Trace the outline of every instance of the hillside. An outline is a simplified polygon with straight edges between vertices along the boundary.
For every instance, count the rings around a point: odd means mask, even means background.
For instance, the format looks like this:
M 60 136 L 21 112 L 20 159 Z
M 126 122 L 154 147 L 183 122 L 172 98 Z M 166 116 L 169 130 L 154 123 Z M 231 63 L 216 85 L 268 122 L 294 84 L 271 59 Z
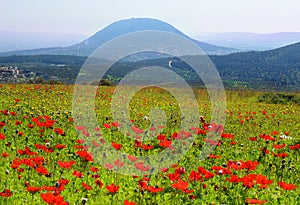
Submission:
M 236 53 L 221 56 L 215 55 L 209 56 L 215 65 L 226 87 L 231 88 L 243 88 L 262 89 L 300 91 L 300 43 L 296 43 L 291 45 L 268 51 Z M 66 83 L 74 83 L 80 68 L 86 59 L 86 57 L 75 56 L 49 55 L 40 55 L 38 56 L 20 56 L 0 57 L 0 65 L 17 66 L 34 72 L 38 71 L 43 73 L 44 76 L 49 76 L 56 75 L 62 81 Z M 173 70 L 186 78 L 186 80 L 193 84 L 200 81 L 185 63 L 181 62 L 177 59 L 162 58 L 160 59 L 152 59 L 132 62 L 124 61 L 116 63 L 109 71 L 110 77 L 115 80 L 122 77 L 130 71 L 144 66 L 153 65 L 168 67 L 169 60 L 173 60 Z
M 94 52 L 98 47 L 102 45 L 108 41 L 113 39 L 119 36 L 132 32 L 147 30 L 153 30 L 169 32 L 185 37 L 197 44 L 202 49 L 209 54 L 226 54 L 236 52 L 239 50 L 235 49 L 230 48 L 217 46 L 195 40 L 189 37 L 171 25 L 162 21 L 154 19 L 146 18 L 133 18 L 119 21 L 111 24 L 101 30 L 92 36 L 85 40 L 77 44 L 67 47 L 60 47 L 46 48 L 26 50 L 16 51 L 12 52 L 0 53 L 0 56 L 23 55 L 43 55 L 47 54 L 54 55 L 69 55 L 88 56 Z

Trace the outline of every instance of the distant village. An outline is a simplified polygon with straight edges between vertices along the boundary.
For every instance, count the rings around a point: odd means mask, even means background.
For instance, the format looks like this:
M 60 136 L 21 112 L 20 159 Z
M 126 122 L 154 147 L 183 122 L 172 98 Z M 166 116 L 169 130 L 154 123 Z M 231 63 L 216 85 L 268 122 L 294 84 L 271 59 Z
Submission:
M 19 69 L 18 67 L 10 66 L 0 66 L 0 84 L 3 83 L 34 83 L 36 82 L 41 83 L 45 80 L 44 79 L 42 75 L 44 73 L 40 72 L 33 72 L 29 70 L 24 69 Z M 57 77 L 53 76 L 51 76 L 50 80 L 57 80 Z

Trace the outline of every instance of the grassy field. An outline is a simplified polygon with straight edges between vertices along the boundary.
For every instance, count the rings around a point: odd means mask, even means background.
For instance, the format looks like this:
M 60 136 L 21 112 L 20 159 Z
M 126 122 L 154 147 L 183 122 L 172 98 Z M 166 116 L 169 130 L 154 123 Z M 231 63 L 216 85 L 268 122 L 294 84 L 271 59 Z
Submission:
M 286 99 L 273 102 L 263 98 L 264 92 L 226 90 L 226 110 L 224 114 L 226 121 L 224 127 L 210 122 L 212 111 L 208 94 L 203 89 L 193 89 L 198 102 L 199 113 L 188 113 L 189 117 L 195 114 L 203 117 L 192 122 L 188 130 L 181 130 L 181 115 L 179 107 L 188 108 L 196 105 L 184 98 L 184 105 L 179 105 L 173 96 L 160 88 L 147 88 L 137 92 L 131 100 L 127 95 L 121 96 L 122 100 L 113 104 L 114 87 L 98 87 L 94 111 L 98 125 L 91 130 L 74 119 L 72 108 L 73 86 L 63 85 L 0 85 L 0 145 L 1 149 L 0 184 L 0 204 L 104 204 L 249 204 L 274 204 L 295 205 L 300 204 L 300 152 L 300 104 Z M 154 169 L 148 162 L 149 158 L 164 151 L 175 156 L 182 155 L 181 159 L 170 164 L 165 158 L 158 158 L 159 168 Z M 129 123 L 114 120 L 113 114 L 122 111 L 123 102 L 129 103 Z M 212 152 L 204 158 L 199 159 L 203 151 L 203 147 L 213 147 Z M 79 117 L 85 118 L 91 109 L 75 110 Z M 193 139 L 191 145 L 184 154 L 179 153 L 174 147 L 179 146 L 183 149 Z M 209 134 L 213 128 L 219 139 L 211 138 Z M 93 103 L 94 98 L 79 103 Z M 300 97 L 299 93 L 291 93 L 295 98 Z M 159 120 L 166 117 L 165 123 Z M 156 117 L 156 123 L 150 120 Z M 126 123 L 129 128 L 123 129 Z M 165 114 L 160 116 L 163 110 Z

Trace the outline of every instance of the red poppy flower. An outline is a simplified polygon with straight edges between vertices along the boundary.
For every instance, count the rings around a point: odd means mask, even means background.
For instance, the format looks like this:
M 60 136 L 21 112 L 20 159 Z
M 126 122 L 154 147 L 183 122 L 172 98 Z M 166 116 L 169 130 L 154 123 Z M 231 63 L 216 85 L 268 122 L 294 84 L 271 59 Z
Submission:
M 108 129 L 112 126 L 110 124 L 106 123 L 104 123 L 104 127 L 107 129 Z
M 35 193 L 43 189 L 39 187 L 37 187 L 30 186 L 26 188 L 27 191 L 33 193 Z
M 101 188 L 103 187 L 103 182 L 102 184 L 101 180 L 97 179 L 95 182 L 95 184 Z
M 184 191 L 185 190 L 188 188 L 188 182 L 182 181 L 184 180 L 179 179 L 178 181 L 172 184 L 171 183 L 171 187 L 175 188 L 176 189 Z
M 58 149 L 62 149 L 66 148 L 66 145 L 62 144 L 59 144 L 55 145 L 55 148 Z
M 164 191 L 164 188 L 161 188 L 152 186 L 148 186 L 147 189 L 148 191 L 152 193 L 156 193 Z
M 61 135 L 65 135 L 65 133 L 62 129 L 58 128 L 54 128 L 53 131 L 57 134 Z
M 93 161 L 92 155 L 85 150 L 80 150 L 76 152 L 77 156 L 78 154 L 79 156 L 87 161 Z
M 221 136 L 223 138 L 234 139 L 234 135 L 232 134 L 228 134 L 222 133 Z
M 249 204 L 264 204 L 268 202 L 264 200 L 252 199 L 246 199 L 246 202 Z
M 231 171 L 231 170 L 224 168 L 223 168 L 220 166 L 214 166 L 211 168 L 219 173 L 217 174 L 223 174 L 221 175 L 228 174 L 232 174 Z
M 283 144 L 279 144 L 277 145 L 273 145 L 273 148 L 277 149 L 281 149 L 285 147 L 287 145 Z
M 230 177 L 231 178 L 226 178 L 226 180 L 232 183 L 237 183 L 241 181 L 239 177 L 235 175 L 231 174 Z
M 27 127 L 30 128 L 34 128 L 34 125 L 32 124 L 28 124 Z
M 270 151 L 264 148 L 260 148 L 262 149 L 260 150 L 266 154 L 270 154 Z
M 119 159 L 117 159 L 114 161 L 114 165 L 119 168 L 120 168 L 122 167 L 126 164 Z
M 138 158 L 134 156 L 129 155 L 127 156 L 130 161 L 135 162 Z
M 92 190 L 92 187 L 83 182 L 82 183 L 82 187 L 87 190 Z
M 296 144 L 296 145 L 289 146 L 289 148 L 293 150 L 300 149 L 300 144 Z
M 6 139 L 6 136 L 4 134 L 0 133 L 0 140 L 2 140 Z
M 106 188 L 110 193 L 116 193 L 119 189 L 120 187 L 116 185 L 112 184 L 111 185 L 107 185 Z
M 10 155 L 7 153 L 2 152 L 2 157 L 8 157 Z
M 115 167 L 111 164 L 107 163 L 106 165 L 105 163 L 105 168 L 109 170 L 111 170 Z
M 274 153 L 272 154 L 276 157 L 284 158 L 288 156 L 288 154 L 286 153 L 277 153 L 279 154 Z
M 143 145 L 142 148 L 147 151 L 148 150 L 150 150 L 154 148 L 154 146 L 152 145 Z
M 0 192 L 0 196 L 3 197 L 7 197 L 7 198 L 13 195 L 13 193 L 8 189 L 3 190 L 5 191 Z
M 201 179 L 202 178 L 199 172 L 197 172 L 193 170 L 190 174 L 188 179 L 190 180 L 188 181 L 197 181 Z
M 165 140 L 166 138 L 167 137 L 163 134 L 159 134 L 157 137 L 158 140 L 161 141 Z
M 168 176 L 170 181 L 176 181 L 180 179 L 180 174 L 174 173 L 175 174 L 170 173 L 166 175 Z
M 210 154 L 208 157 L 208 158 L 215 159 L 221 158 L 221 156 L 213 155 L 215 154 Z
M 92 167 L 89 169 L 93 172 L 97 172 L 99 169 L 95 167 Z
M 146 166 L 145 167 L 144 162 L 137 162 L 139 163 L 135 163 L 134 166 L 138 169 L 142 171 L 146 171 L 150 170 L 151 167 L 150 166 Z
M 180 167 L 176 169 L 175 172 L 177 174 L 178 174 L 182 175 L 186 173 L 186 171 L 185 167 Z
M 18 120 L 16 120 L 15 125 L 17 126 L 22 124 L 22 122 Z
M 120 144 L 118 144 L 113 141 L 112 140 L 112 145 L 116 150 L 120 150 L 122 147 L 122 145 Z
M 83 178 L 84 175 L 82 175 L 84 174 L 76 170 L 74 170 L 72 175 L 77 177 L 78 178 Z
M 137 205 L 137 204 L 131 201 L 125 200 L 124 201 L 124 205 Z
M 115 127 L 120 127 L 121 125 L 117 122 L 112 122 L 112 126 Z
M 49 173 L 47 169 L 43 167 L 40 167 L 36 168 L 36 170 L 39 174 L 48 175 Z
M 57 161 L 58 165 L 62 168 L 69 169 L 73 168 L 71 167 L 76 164 L 76 162 L 72 160 L 70 161 L 63 162 L 59 160 Z
M 40 194 L 40 195 L 44 202 L 48 203 L 49 204 L 62 205 L 66 205 L 69 203 L 65 202 L 64 203 L 64 198 L 62 196 L 58 195 L 57 196 L 51 193 L 42 193 L 44 194 Z
M 168 168 L 163 168 L 159 171 L 164 172 L 166 172 L 170 169 Z
M 287 190 L 293 190 L 297 188 L 297 186 L 293 184 L 288 184 L 284 182 L 278 182 L 278 183 L 282 189 Z
M 166 140 L 165 138 L 165 140 L 160 142 L 159 144 L 162 148 L 163 147 L 167 148 L 171 146 L 172 142 L 173 141 Z
M 138 135 L 143 133 L 145 131 L 135 126 L 134 126 L 130 128 L 133 130 L 131 131 L 136 132 L 134 133 Z

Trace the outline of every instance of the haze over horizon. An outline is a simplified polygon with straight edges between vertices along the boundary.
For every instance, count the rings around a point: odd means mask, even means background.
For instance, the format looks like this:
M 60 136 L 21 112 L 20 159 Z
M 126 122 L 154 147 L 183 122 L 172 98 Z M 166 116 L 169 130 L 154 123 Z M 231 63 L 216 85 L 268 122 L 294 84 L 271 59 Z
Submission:
M 46 1 L 40 1 L 30 0 L 22 1 L 13 0 L 0 2 L 2 8 L 1 15 L 6 18 L 0 18 L 0 52 L 47 47 L 68 46 L 81 41 L 93 35 L 110 24 L 124 19 L 135 18 L 151 18 L 161 20 L 170 24 L 187 35 L 199 40 L 217 45 L 230 47 L 252 49 L 247 47 L 244 42 L 239 41 L 240 38 L 234 38 L 238 41 L 233 44 L 229 41 L 232 37 L 228 37 L 225 42 L 220 40 L 225 37 L 213 36 L 214 34 L 240 32 L 244 33 L 267 34 L 281 32 L 300 32 L 300 14 L 298 11 L 300 4 L 297 0 L 288 0 L 284 2 L 277 0 L 267 0 L 261 1 L 257 0 L 247 1 L 232 0 L 222 1 L 214 0 L 210 1 L 196 0 L 188 0 L 183 2 L 179 0 L 168 1 L 164 0 L 143 1 L 133 0 L 124 1 L 116 0 L 109 1 L 102 3 L 97 0 L 91 0 L 87 2 L 82 0 Z M 269 45 L 261 47 L 267 49 L 295 42 L 294 38 L 278 42 L 275 46 Z M 208 38 L 207 33 L 213 37 Z
M 1 1 L 1 15 L 6 17 L 0 19 L 0 30 L 30 32 L 54 33 L 75 34 L 90 36 L 113 22 L 123 19 L 145 17 L 158 19 L 166 22 L 174 26 L 188 35 L 193 36 L 209 32 L 217 33 L 236 32 L 266 33 L 285 32 L 300 32 L 300 14 L 298 10 L 300 3 L 296 0 L 278 1 L 280 0 L 267 0 L 261 1 L 257 0 L 245 1 L 234 0 L 220 1 L 214 0 L 210 1 L 188 0 L 183 2 L 179 0 L 173 0 L 172 2 L 159 0 L 147 1 L 130 0 L 126 1 L 114 0 L 103 3 L 96 0 L 92 0 L 87 2 L 82 0 L 48 1 L 39 1 L 31 0 L 23 1 L 11 0 L 11 1 Z

